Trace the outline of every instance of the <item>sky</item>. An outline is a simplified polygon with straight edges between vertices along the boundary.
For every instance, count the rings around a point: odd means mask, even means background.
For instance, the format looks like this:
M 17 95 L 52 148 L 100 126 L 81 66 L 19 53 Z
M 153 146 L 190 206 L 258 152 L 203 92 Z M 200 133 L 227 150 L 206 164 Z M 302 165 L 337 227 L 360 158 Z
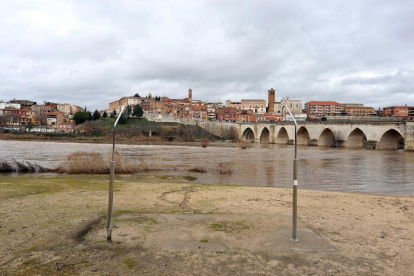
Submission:
M 11 0 L 2 2 L 0 13 L 0 100 L 7 101 L 12 98 L 75 104 L 93 109 L 106 109 L 111 101 L 138 93 L 143 97 L 149 94 L 177 98 L 185 98 L 190 87 L 193 91 L 193 99 L 215 101 L 250 99 L 267 99 L 267 90 L 275 88 L 277 100 L 285 96 L 300 98 L 304 102 L 311 100 L 331 100 L 343 103 L 362 103 L 375 108 L 393 105 L 414 105 L 414 6 L 411 0 L 391 1 L 387 0 L 305 1 L 266 1 L 220 0 L 198 1 L 72 0 Z

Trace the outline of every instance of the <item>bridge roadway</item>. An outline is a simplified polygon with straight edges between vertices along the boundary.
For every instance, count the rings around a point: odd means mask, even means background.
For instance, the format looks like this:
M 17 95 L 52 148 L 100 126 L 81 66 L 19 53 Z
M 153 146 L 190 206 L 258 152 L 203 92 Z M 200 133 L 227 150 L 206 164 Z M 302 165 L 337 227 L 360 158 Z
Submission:
M 298 122 L 297 138 L 299 145 L 344 147 L 351 148 L 388 149 L 398 149 L 403 137 L 404 139 L 404 149 L 410 151 L 414 151 L 414 122 L 328 122 Z M 293 122 L 264 123 L 231 123 L 205 122 L 198 125 L 209 131 L 219 135 L 223 133 L 223 129 L 237 131 L 240 140 L 244 140 L 257 143 L 294 144 L 294 126 Z

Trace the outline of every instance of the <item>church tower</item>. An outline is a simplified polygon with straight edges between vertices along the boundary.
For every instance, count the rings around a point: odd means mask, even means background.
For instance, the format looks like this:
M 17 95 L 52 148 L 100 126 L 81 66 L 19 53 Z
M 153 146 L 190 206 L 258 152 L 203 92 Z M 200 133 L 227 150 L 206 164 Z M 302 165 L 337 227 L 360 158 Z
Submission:
M 190 87 L 188 90 L 188 99 L 190 100 L 190 104 L 192 101 L 192 90 Z
M 275 91 L 272 87 L 269 91 L 268 89 L 268 112 L 274 112 L 275 110 Z

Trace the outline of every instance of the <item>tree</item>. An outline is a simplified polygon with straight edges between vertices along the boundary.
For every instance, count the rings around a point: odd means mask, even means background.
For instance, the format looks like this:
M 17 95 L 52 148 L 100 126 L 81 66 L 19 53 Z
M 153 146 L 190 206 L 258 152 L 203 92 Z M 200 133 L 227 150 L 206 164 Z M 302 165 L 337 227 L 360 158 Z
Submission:
M 132 112 L 131 107 L 129 104 L 127 107 L 127 117 L 131 117 L 130 116 Z
M 95 110 L 93 114 L 93 120 L 97 120 L 101 118 L 100 112 L 97 110 Z
M 111 118 L 115 118 L 117 114 L 116 110 L 114 109 L 111 114 Z
M 85 122 L 85 116 L 84 112 L 80 111 L 78 111 L 78 113 L 77 111 L 73 117 L 74 122 L 75 120 L 76 125 L 77 125 L 81 124 Z
M 135 105 L 133 112 L 133 114 L 132 115 L 139 118 L 143 116 L 144 113 L 140 105 Z
M 91 112 L 90 111 L 86 111 L 88 112 L 85 112 L 84 117 L 85 120 L 91 121 L 93 118 L 93 116 Z
M 103 118 L 107 118 L 108 116 L 107 112 L 105 110 L 102 116 Z
M 125 114 L 121 114 L 120 118 L 118 122 L 120 123 L 118 124 L 125 124 L 127 122 L 127 118 L 126 118 Z
M 137 92 L 136 94 L 135 92 L 134 97 L 140 97 L 140 96 Z

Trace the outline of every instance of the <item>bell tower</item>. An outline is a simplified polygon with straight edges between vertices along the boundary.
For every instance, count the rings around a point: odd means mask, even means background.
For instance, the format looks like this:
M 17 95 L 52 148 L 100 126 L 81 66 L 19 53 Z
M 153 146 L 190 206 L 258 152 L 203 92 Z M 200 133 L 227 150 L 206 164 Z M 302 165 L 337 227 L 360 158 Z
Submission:
M 192 90 L 190 87 L 188 90 L 188 98 L 190 101 L 191 103 L 192 101 Z
M 275 111 L 274 107 L 275 109 L 275 91 L 272 87 L 269 91 L 268 89 L 268 112 L 273 112 Z

